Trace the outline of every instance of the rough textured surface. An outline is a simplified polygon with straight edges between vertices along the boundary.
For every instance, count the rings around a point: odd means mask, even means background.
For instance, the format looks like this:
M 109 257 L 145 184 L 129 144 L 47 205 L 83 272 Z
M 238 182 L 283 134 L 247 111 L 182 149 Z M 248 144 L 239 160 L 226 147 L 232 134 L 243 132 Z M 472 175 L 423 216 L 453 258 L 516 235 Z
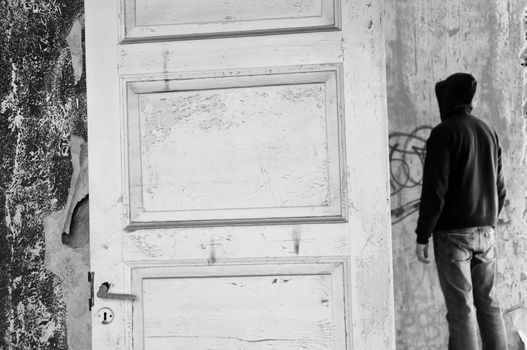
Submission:
M 70 134 L 85 136 L 84 83 L 79 35 L 84 21 L 76 16 L 82 9 L 82 1 L 50 0 L 9 0 L 0 2 L 0 169 L 0 218 L 0 242 L 0 349 L 66 349 L 67 337 L 71 348 L 89 348 L 83 337 L 87 335 L 84 310 L 74 304 L 83 305 L 79 292 L 86 277 L 80 272 L 87 268 L 86 235 L 64 236 L 65 247 L 59 243 L 77 200 L 83 199 L 80 173 L 75 175 L 71 160 L 75 152 L 70 152 Z M 390 0 L 386 2 L 387 82 L 389 100 L 395 300 L 397 320 L 397 344 L 400 349 L 445 349 L 447 333 L 443 302 L 433 267 L 418 264 L 414 257 L 414 233 L 424 145 L 430 127 L 439 121 L 432 84 L 456 70 L 471 71 L 479 80 L 479 104 L 475 111 L 495 127 L 502 138 L 509 196 L 499 227 L 499 289 L 506 315 L 512 350 L 521 348 L 513 316 L 525 304 L 527 261 L 525 190 L 526 184 L 522 106 L 522 72 L 517 55 L 523 43 L 520 21 L 525 2 L 517 0 L 448 1 Z M 375 265 L 380 256 L 364 247 L 366 257 L 358 263 Z M 361 296 L 365 308 L 372 306 L 366 296 Z M 377 17 L 364 26 L 377 26 Z M 368 281 L 370 276 L 357 276 L 360 281 Z M 354 15 L 367 9 L 354 9 Z
M 72 133 L 86 137 L 85 116 L 85 82 L 78 73 L 79 51 L 72 52 L 68 43 L 75 43 L 78 49 L 82 31 L 77 29 L 77 39 L 66 40 L 83 7 L 83 1 L 49 0 L 9 0 L 0 2 L 0 218 L 0 312 L 0 349 L 67 349 L 66 322 L 68 313 L 64 301 L 69 292 L 66 280 L 46 269 L 45 264 L 46 243 L 45 236 L 46 216 L 65 207 L 68 198 L 72 169 L 69 141 Z M 72 62 L 77 62 L 74 74 Z M 60 242 L 61 226 L 57 236 Z
M 53 213 L 46 217 L 44 222 L 45 236 L 45 267 L 58 277 L 61 282 L 62 296 L 65 307 L 65 320 L 68 350 L 91 350 L 91 328 L 90 314 L 87 301 L 90 297 L 90 288 L 87 278 L 89 267 L 89 256 L 88 187 L 87 145 L 81 137 L 73 135 L 70 142 L 70 146 L 73 170 L 69 195 L 67 203 L 63 209 Z
M 401 349 L 445 349 L 447 340 L 447 328 L 443 298 L 439 288 L 434 265 L 426 266 L 417 262 L 414 254 L 416 222 L 425 142 L 431 127 L 440 121 L 433 88 L 435 82 L 457 71 L 470 71 L 479 81 L 478 101 L 474 112 L 493 126 L 501 137 L 504 154 L 504 165 L 508 190 L 508 199 L 498 227 L 499 270 L 498 287 L 504 310 L 510 341 L 510 349 L 518 349 L 522 347 L 513 322 L 515 310 L 526 305 L 527 269 L 527 243 L 525 213 L 526 208 L 525 191 L 527 180 L 523 152 L 525 141 L 522 107 L 522 69 L 518 55 L 523 44 L 521 28 L 521 16 L 526 2 L 517 0 L 447 1 L 391 0 L 386 3 L 387 70 L 388 105 L 390 129 L 393 241 L 397 347 Z
M 105 156 L 90 158 L 91 183 L 90 192 L 91 238 L 91 259 L 97 285 L 109 280 L 115 290 L 141 293 L 140 289 L 130 286 L 123 261 L 134 267 L 130 254 L 138 253 L 140 263 L 146 267 L 175 255 L 179 265 L 187 259 L 216 266 L 231 261 L 244 266 L 238 269 L 245 274 L 255 259 L 272 259 L 286 255 L 302 263 L 297 257 L 339 256 L 342 251 L 349 257 L 349 269 L 346 273 L 349 284 L 349 312 L 346 318 L 350 325 L 348 332 L 349 349 L 390 349 L 394 343 L 391 268 L 391 243 L 388 201 L 388 136 L 385 99 L 385 84 L 384 35 L 381 23 L 382 1 L 360 0 L 341 1 L 343 17 L 343 32 L 324 32 L 269 36 L 245 37 L 122 45 L 115 51 L 116 1 L 86 1 L 87 35 L 88 46 L 97 44 L 97 52 L 88 49 L 88 68 L 90 115 L 90 153 Z M 158 235 L 160 231 L 138 230 L 134 234 L 122 233 L 123 210 L 128 207 L 128 198 L 122 196 L 123 172 L 131 177 L 130 169 L 115 167 L 122 160 L 121 143 L 118 136 L 122 127 L 118 118 L 107 118 L 118 113 L 123 104 L 119 104 L 118 78 L 114 73 L 117 64 L 121 75 L 131 73 L 130 79 L 141 79 L 142 75 L 151 72 L 168 83 L 168 89 L 180 90 L 180 86 L 171 84 L 171 79 L 187 72 L 203 72 L 218 77 L 231 71 L 268 67 L 268 75 L 276 75 L 274 67 L 294 67 L 306 69 L 326 58 L 331 62 L 342 62 L 344 107 L 346 111 L 346 173 L 342 181 L 348 183 L 350 218 L 346 224 L 263 225 L 238 227 L 176 228 L 166 229 L 167 235 Z M 94 319 L 94 348 L 124 348 L 130 341 L 130 303 L 115 303 L 113 327 L 121 329 L 124 333 L 109 332 Z M 165 238 L 177 248 L 176 253 L 157 250 Z M 232 240 L 219 242 L 219 235 L 232 235 Z M 178 242 L 193 246 L 184 252 Z M 241 78 L 235 72 L 232 76 L 233 83 Z M 127 250 L 135 245 L 141 252 Z M 220 295 L 210 292 L 210 300 Z M 285 243 L 285 251 L 276 237 Z M 139 343 L 140 334 L 132 338 Z M 105 302 L 97 301 L 96 308 Z M 103 174 L 105 181 L 97 181 Z M 195 339 L 198 347 L 202 339 Z

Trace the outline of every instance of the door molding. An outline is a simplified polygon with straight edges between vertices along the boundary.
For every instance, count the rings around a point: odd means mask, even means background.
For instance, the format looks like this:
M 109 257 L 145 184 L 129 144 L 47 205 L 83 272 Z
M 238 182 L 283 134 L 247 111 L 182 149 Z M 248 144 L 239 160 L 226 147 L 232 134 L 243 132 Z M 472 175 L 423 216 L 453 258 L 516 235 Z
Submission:
M 153 75 L 126 75 L 121 78 L 124 182 L 125 224 L 126 230 L 198 226 L 258 225 L 325 222 L 347 222 L 347 202 L 343 87 L 341 63 L 277 67 L 268 67 L 231 70 L 169 73 Z M 196 168 L 207 169 L 207 163 L 220 158 L 234 167 L 254 168 L 258 165 L 246 162 L 263 157 L 272 158 L 273 165 L 278 164 L 283 173 L 266 174 L 254 173 L 254 180 L 247 179 L 247 187 L 253 186 L 253 192 L 247 191 L 245 201 L 229 202 L 228 192 L 236 192 L 240 197 L 240 187 L 228 187 L 241 179 L 230 178 L 230 170 L 220 175 L 214 168 L 209 174 L 203 169 L 198 175 L 206 178 L 197 185 L 195 175 L 185 164 L 194 161 L 201 165 Z M 319 108 L 311 108 L 319 114 L 305 115 L 300 111 L 293 112 L 294 122 L 284 121 L 283 117 L 269 123 L 264 120 L 272 115 L 272 108 L 268 111 L 254 110 L 250 116 L 244 117 L 246 105 L 242 102 L 230 112 L 226 106 L 235 105 L 230 98 L 242 99 L 251 96 L 275 94 L 275 98 L 269 96 L 267 105 L 282 103 L 284 108 L 299 108 L 299 103 L 286 95 L 293 93 L 310 95 L 305 99 Z M 171 136 L 175 129 L 184 129 L 190 122 L 194 130 L 207 129 L 199 135 L 201 139 L 219 143 L 224 149 L 210 155 L 210 160 L 189 156 L 198 145 L 184 147 L 185 135 Z M 247 127 L 242 124 L 249 125 L 251 131 L 266 128 L 267 135 L 277 135 L 274 146 L 269 138 L 255 150 L 245 145 L 247 132 L 231 133 L 221 130 L 214 134 L 211 129 Z M 303 187 L 297 186 L 298 180 L 291 177 L 304 175 L 287 169 L 291 161 L 297 162 L 296 167 L 314 174 L 303 179 Z M 216 103 L 200 123 L 199 117 L 202 101 L 215 97 Z M 156 149 L 149 158 L 148 150 L 151 143 L 168 143 L 181 142 L 177 145 Z M 315 136 L 305 137 L 297 125 L 311 124 L 309 132 L 321 131 Z M 200 190 L 201 201 L 195 205 L 185 192 Z M 267 201 L 251 202 L 252 193 L 258 192 L 260 197 L 267 191 Z M 279 202 L 274 196 L 272 187 L 282 188 L 280 197 L 290 194 Z M 166 188 L 149 183 L 164 182 L 171 184 Z M 192 99 L 194 107 L 187 111 L 189 104 L 185 99 Z M 257 183 L 257 177 L 266 177 L 266 183 Z M 311 95 L 315 89 L 319 96 L 319 102 Z M 290 147 L 287 140 L 295 138 L 296 143 Z M 174 101 L 185 107 L 178 111 Z M 222 125 L 202 125 L 213 121 Z M 163 172 L 154 179 L 152 172 Z M 175 187 L 180 188 L 179 192 L 169 193 Z M 173 204 L 179 195 L 179 207 Z M 202 189 L 211 183 L 209 191 Z M 209 119 L 216 114 L 222 117 Z M 162 158 L 165 151 L 169 158 Z M 285 130 L 293 124 L 292 130 Z M 258 113 L 268 113 L 257 117 Z M 187 140 L 192 145 L 190 135 Z
M 313 324 L 325 334 L 332 336 L 325 341 L 334 344 L 334 350 L 350 348 L 352 334 L 345 332 L 351 313 L 351 307 L 347 298 L 350 288 L 349 283 L 350 269 L 348 257 L 322 257 L 245 259 L 221 259 L 212 264 L 202 260 L 141 262 L 128 262 L 131 284 L 131 292 L 138 297 L 133 307 L 133 336 L 134 348 L 142 348 L 145 341 L 144 337 L 145 327 L 151 328 L 157 322 L 175 322 L 175 326 L 185 322 L 184 332 L 174 334 L 175 339 L 180 336 L 184 339 L 192 336 L 188 322 L 193 323 L 189 316 L 173 316 L 176 312 L 186 313 L 186 299 L 172 293 L 171 297 L 178 306 L 180 297 L 182 308 L 179 312 L 175 305 L 165 311 L 166 315 L 145 315 L 145 309 L 153 308 L 152 303 L 166 304 L 156 299 L 156 290 L 162 290 L 165 282 L 172 291 L 180 282 L 187 289 L 199 288 L 201 284 L 208 287 L 223 288 L 223 292 L 233 292 L 233 298 L 247 297 L 250 304 L 257 308 L 263 303 L 271 303 L 264 307 L 279 308 L 284 311 L 285 320 L 291 318 L 291 322 L 284 322 L 284 327 L 291 327 L 291 338 L 300 343 L 304 341 L 315 341 L 311 339 L 296 339 L 294 321 L 296 305 L 288 305 L 287 300 L 295 300 L 303 305 L 303 309 L 312 307 L 315 314 L 326 315 L 327 320 Z M 310 297 L 311 292 L 301 293 L 295 296 L 288 293 L 299 293 L 298 286 L 293 286 L 295 280 L 301 280 L 301 284 L 311 285 L 317 289 L 323 288 L 328 294 L 316 302 Z M 273 300 L 260 296 L 250 299 L 254 293 L 250 290 L 262 284 L 276 287 L 280 290 Z M 224 306 L 226 313 L 226 323 L 233 316 L 229 315 L 229 298 L 225 297 L 219 302 L 227 305 L 216 305 L 220 311 Z M 219 311 L 211 313 L 210 317 L 221 315 Z M 235 299 L 230 301 L 234 304 L 245 301 Z M 243 339 L 250 342 L 259 341 L 255 339 Z M 239 288 L 247 288 L 247 292 L 240 291 Z M 209 308 L 204 308 L 204 314 L 208 313 Z
M 211 0 L 207 4 L 200 0 L 199 5 L 193 0 L 167 2 L 151 0 L 148 4 L 143 0 L 121 0 L 120 35 L 121 43 L 167 40 L 187 40 L 236 36 L 292 33 L 297 32 L 341 30 L 341 0 L 287 0 L 277 4 L 264 0 L 237 0 L 219 7 Z

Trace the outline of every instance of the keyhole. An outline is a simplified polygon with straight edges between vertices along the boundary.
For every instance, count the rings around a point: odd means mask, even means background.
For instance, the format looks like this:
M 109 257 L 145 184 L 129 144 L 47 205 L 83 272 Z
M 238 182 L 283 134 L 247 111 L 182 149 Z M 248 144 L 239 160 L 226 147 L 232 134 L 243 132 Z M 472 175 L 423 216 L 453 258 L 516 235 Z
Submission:
M 113 316 L 114 315 L 105 311 L 103 314 L 103 319 L 102 323 L 105 324 L 109 324 L 112 320 Z
M 98 313 L 99 321 L 100 319 L 101 324 L 106 325 L 110 324 L 113 320 L 114 314 L 113 316 L 113 311 L 110 309 L 105 307 L 105 308 L 100 309 Z

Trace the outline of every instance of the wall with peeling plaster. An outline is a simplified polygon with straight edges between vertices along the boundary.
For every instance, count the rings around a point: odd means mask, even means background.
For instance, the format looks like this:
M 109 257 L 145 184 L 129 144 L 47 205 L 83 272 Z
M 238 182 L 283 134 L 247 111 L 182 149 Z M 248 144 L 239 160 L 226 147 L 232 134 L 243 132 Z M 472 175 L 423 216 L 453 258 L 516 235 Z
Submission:
M 88 238 L 87 215 L 87 184 L 86 103 L 83 50 L 83 0 L 7 0 L 0 3 L 0 272 L 0 349 L 37 349 L 41 350 L 90 349 L 90 324 L 87 305 Z
M 387 78 L 390 137 L 391 188 L 397 345 L 397 349 L 446 349 L 448 336 L 443 301 L 433 264 L 426 266 L 417 262 L 414 254 L 415 244 L 415 230 L 419 200 L 425 142 L 432 127 L 440 121 L 433 88 L 436 82 L 457 71 L 470 71 L 478 80 L 478 100 L 474 113 L 493 126 L 501 137 L 504 154 L 504 165 L 508 190 L 508 198 L 498 226 L 499 273 L 498 288 L 505 314 L 511 349 L 523 349 L 517 329 L 526 326 L 520 321 L 527 304 L 527 245 L 526 196 L 527 184 L 526 161 L 524 153 L 525 138 L 525 117 L 522 113 L 522 100 L 523 72 L 518 55 L 524 44 L 521 23 L 522 14 L 527 2 L 518 0 L 447 1 L 389 0 L 386 4 L 385 26 L 387 39 Z
M 88 269 L 88 228 L 82 217 L 87 215 L 87 198 L 85 107 L 82 42 L 82 1 L 9 0 L 0 2 L 0 146 L 0 218 L 0 225 L 0 349 L 89 349 L 89 318 L 87 314 L 85 273 Z M 521 341 L 515 329 L 526 326 L 517 315 L 526 305 L 527 266 L 526 215 L 526 190 L 524 118 L 522 114 L 522 71 L 517 54 L 524 44 L 520 21 L 525 2 L 517 0 L 448 1 L 390 0 L 385 3 L 386 11 L 387 60 L 392 178 L 392 206 L 397 342 L 399 349 L 445 349 L 447 334 L 443 303 L 433 267 L 418 264 L 414 257 L 414 235 L 424 144 L 430 128 L 439 121 L 432 84 L 455 71 L 470 71 L 479 79 L 479 104 L 474 111 L 496 128 L 503 141 L 509 198 L 499 226 L 499 292 L 504 306 L 512 349 L 521 349 Z

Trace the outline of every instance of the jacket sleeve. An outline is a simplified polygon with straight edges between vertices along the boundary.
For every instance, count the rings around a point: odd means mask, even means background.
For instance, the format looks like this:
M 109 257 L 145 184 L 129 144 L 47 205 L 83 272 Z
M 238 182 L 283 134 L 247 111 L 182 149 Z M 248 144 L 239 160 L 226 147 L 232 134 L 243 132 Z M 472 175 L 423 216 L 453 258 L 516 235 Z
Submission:
M 450 150 L 446 139 L 444 130 L 437 127 L 432 130 L 432 132 L 426 144 L 426 153 L 423 172 L 423 182 L 422 186 L 418 221 L 416 230 L 417 238 L 417 243 L 426 244 L 434 229 L 443 209 L 445 201 L 445 197 L 448 187 L 448 182 L 450 171 Z
M 498 203 L 498 217 L 501 212 L 503 208 L 506 195 L 506 191 L 504 178 L 502 170 L 502 150 L 498 140 L 497 159 L 497 181 Z

